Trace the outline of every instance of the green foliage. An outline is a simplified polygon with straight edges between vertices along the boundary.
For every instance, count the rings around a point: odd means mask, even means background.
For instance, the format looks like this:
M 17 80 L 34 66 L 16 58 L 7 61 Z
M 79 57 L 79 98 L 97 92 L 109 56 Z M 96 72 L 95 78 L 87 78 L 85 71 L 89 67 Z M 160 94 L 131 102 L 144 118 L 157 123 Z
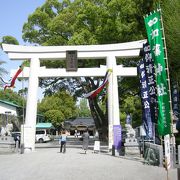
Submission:
M 0 90 L 0 99 L 3 100 L 10 102 L 11 102 L 20 106 L 23 106 L 23 104 L 25 100 L 15 92 L 14 93 L 11 89 L 7 89 L 4 91 L 5 90 Z
M 153 11 L 157 1 L 151 0 L 101 0 L 73 0 L 75 1 L 65 0 L 61 2 L 57 0 L 47 0 L 44 4 L 28 17 L 28 21 L 23 25 L 23 39 L 28 42 L 40 45 L 75 45 L 119 43 L 143 39 L 147 38 L 144 23 L 143 16 Z M 168 54 L 172 79 L 180 79 L 180 71 L 179 60 L 179 28 L 180 19 L 179 12 L 179 0 L 164 0 L 162 1 L 163 16 L 168 50 Z M 81 78 L 61 79 L 55 78 L 53 79 L 41 81 L 40 85 L 47 88 L 47 94 L 51 94 L 58 91 L 60 89 L 67 89 L 74 95 L 80 96 L 98 87 L 100 79 L 94 78 Z M 140 103 L 133 107 L 134 101 L 127 98 L 134 96 L 135 99 L 138 92 L 138 78 L 123 78 L 119 83 L 120 104 L 121 104 L 122 119 L 125 119 L 125 113 L 127 109 L 122 109 L 124 104 L 126 106 L 130 104 L 130 110 L 133 116 L 133 122 L 137 121 L 138 123 L 141 120 Z M 102 112 L 107 115 L 106 109 L 105 107 L 101 113 L 96 102 L 91 102 L 90 107 L 92 112 L 95 103 L 96 105 L 93 118 L 96 120 L 101 117 L 101 122 L 104 118 Z M 101 60 L 93 61 L 84 60 L 80 62 L 79 67 L 97 67 L 105 62 Z M 56 61 L 52 61 L 43 63 L 48 67 L 64 67 L 64 62 Z M 136 66 L 136 60 L 129 60 L 125 59 L 120 61 L 126 66 Z M 170 14 L 173 10 L 173 16 Z
M 23 96 L 27 96 L 28 90 L 28 88 L 26 86 L 24 89 L 20 89 L 18 92 L 19 95 L 23 97 Z
M 2 38 L 2 42 L 0 44 L 4 43 L 9 44 L 19 45 L 19 43 L 16 38 L 15 38 L 12 36 L 3 36 Z
M 47 0 L 43 5 L 35 10 L 35 12 L 28 16 L 28 20 L 23 27 L 23 39 L 28 42 L 40 45 L 59 45 L 96 44 L 117 43 L 138 40 L 145 37 L 145 31 L 143 19 L 143 16 L 152 5 L 154 1 L 149 1 L 148 4 L 141 0 L 110 0 L 112 1 L 104 0 L 95 0 L 91 1 L 87 0 L 73 0 L 75 1 L 65 0 L 61 2 L 57 0 Z M 49 80 L 41 80 L 40 85 L 48 89 L 47 93 L 56 92 L 59 88 L 63 89 L 67 89 L 67 85 L 72 87 L 70 91 L 74 94 L 86 93 L 87 84 L 90 84 L 88 91 L 95 89 L 98 85 L 93 84 L 93 80 L 97 80 L 97 78 L 86 79 L 84 84 L 81 79 L 74 80 L 77 82 L 71 84 L 69 79 L 61 80 L 57 78 Z M 84 61 L 79 63 L 79 67 L 99 67 L 100 64 L 104 64 L 105 62 L 101 60 L 91 61 Z M 42 64 L 48 67 L 64 67 L 64 62 L 58 61 L 47 61 Z M 78 91 L 74 88 L 74 84 Z M 143 7 L 146 3 L 146 8 Z
M 35 12 L 28 16 L 28 20 L 23 27 L 23 39 L 28 42 L 43 45 L 59 45 L 96 44 L 117 43 L 138 40 L 145 37 L 145 31 L 143 19 L 143 15 L 152 7 L 153 1 L 146 2 L 142 0 L 110 0 L 112 1 L 104 0 L 95 0 L 91 1 L 87 0 L 82 1 L 80 0 L 76 0 L 72 1 L 68 0 L 60 2 L 57 0 L 47 0 L 43 5 L 35 10 Z M 52 80 L 42 80 L 40 85 L 50 89 L 48 89 L 48 94 L 52 92 L 56 88 L 55 93 L 60 88 L 67 89 L 67 84 L 72 87 L 77 84 L 79 92 L 85 93 L 87 85 L 87 83 L 90 84 L 89 91 L 96 89 L 98 85 L 93 84 L 93 80 L 97 80 L 97 78 L 86 79 L 86 87 L 84 86 L 82 80 L 76 80 L 76 83 L 70 84 L 70 79 L 59 80 L 57 78 Z M 91 61 L 84 61 L 79 63 L 79 67 L 99 67 L 99 65 L 106 63 L 101 60 Z M 64 62 L 58 61 L 47 61 L 42 64 L 48 67 L 64 67 Z M 77 92 L 75 88 L 70 89 L 74 90 L 73 95 Z M 146 4 L 146 8 L 143 7 Z
M 80 99 L 80 103 L 78 107 L 78 117 L 90 117 L 91 115 L 91 113 L 87 103 L 87 99 Z
M 49 110 L 45 112 L 44 115 L 47 120 L 47 122 L 51 122 L 55 127 L 60 127 L 62 122 L 64 121 L 64 115 L 61 111 L 57 110 Z
M 120 107 L 120 111 L 121 113 L 120 115 L 121 123 L 124 127 L 125 123 L 125 122 L 127 114 L 130 114 L 132 118 L 132 123 L 133 127 L 136 127 L 142 124 L 142 120 L 141 103 L 140 98 L 137 96 L 130 96 L 129 94 L 129 96 L 125 98 Z
M 77 45 L 118 43 L 132 41 L 142 39 L 146 36 L 143 17 L 149 10 L 154 2 L 149 0 L 147 4 L 145 0 L 90 0 L 76 0 L 72 1 L 68 0 L 64 0 L 60 2 L 57 0 L 46 0 L 46 2 L 40 7 L 35 10 L 35 12 L 28 16 L 28 20 L 23 27 L 23 39 L 28 42 L 40 45 Z M 43 80 L 40 81 L 40 85 L 46 89 L 45 93 L 50 95 L 60 90 L 65 89 L 75 96 L 80 96 L 97 88 L 101 82 L 101 78 L 64 78 L 63 80 L 59 78 L 53 78 L 55 79 Z M 89 102 L 92 115 L 98 128 L 107 127 L 108 122 L 107 119 L 107 108 L 105 103 L 103 111 L 96 100 L 91 100 Z M 105 61 L 99 60 L 91 61 L 85 60 L 79 62 L 79 67 L 99 67 L 100 64 L 105 64 Z M 58 61 L 47 61 L 42 63 L 49 68 L 54 67 L 56 68 L 60 67 L 64 67 L 64 62 Z M 131 84 L 126 83 L 126 90 Z M 133 92 L 132 87 L 128 92 Z M 145 4 L 147 8 L 143 8 Z M 137 90 L 137 85 L 134 86 Z M 54 106 L 53 101 L 51 106 Z M 122 93 L 121 96 L 125 96 Z M 47 107 L 49 106 L 47 102 Z
M 178 81 L 180 85 L 180 60 L 179 62 L 180 56 L 180 13 L 180 1 L 178 0 L 162 0 L 161 6 L 162 12 L 163 22 L 165 31 L 165 35 L 166 39 L 167 47 L 168 58 L 170 70 L 171 80 L 174 81 Z
M 62 121 L 75 117 L 76 117 L 77 113 L 75 102 L 72 96 L 68 95 L 70 94 L 64 91 L 60 91 L 62 92 L 58 92 L 51 96 L 47 96 L 42 99 L 42 100 L 38 105 L 38 111 L 43 114 L 45 115 L 45 119 L 53 123 L 54 126 L 60 125 Z M 54 115 L 53 113 L 54 111 Z
M 0 42 L 0 46 L 3 44 L 1 43 L 12 44 L 18 45 L 19 44 L 17 40 L 15 40 L 17 39 L 11 36 L 3 36 L 2 38 L 2 42 Z M 8 73 L 9 72 L 5 71 L 7 70 L 2 67 L 0 67 L 0 77 L 4 77 L 2 76 Z M 4 61 L 0 61 L 0 66 L 5 63 Z M 0 80 L 0 88 L 1 86 L 3 83 L 2 84 Z
M 143 20 L 143 15 L 148 11 L 141 6 L 143 2 L 142 0 L 115 0 L 109 1 L 95 0 L 91 1 L 87 0 L 64 1 L 60 2 L 56 0 L 47 0 L 45 4 L 35 10 L 35 12 L 28 17 L 28 22 L 24 24 L 23 29 L 23 39 L 28 42 L 43 45 L 85 44 L 98 44 L 111 43 L 124 42 L 142 39 L 145 33 L 144 29 Z M 150 7 L 152 4 L 151 0 L 147 6 Z

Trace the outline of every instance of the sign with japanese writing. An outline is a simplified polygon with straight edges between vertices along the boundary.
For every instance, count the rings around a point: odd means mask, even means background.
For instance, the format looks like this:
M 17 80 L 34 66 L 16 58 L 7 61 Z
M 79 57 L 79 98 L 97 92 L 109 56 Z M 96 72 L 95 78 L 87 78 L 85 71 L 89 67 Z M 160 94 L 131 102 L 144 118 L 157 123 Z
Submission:
M 173 84 L 172 89 L 171 93 L 172 91 L 172 105 L 173 111 L 174 119 L 176 122 L 179 118 L 179 98 L 178 85 L 174 83 Z
M 78 67 L 78 66 L 77 51 L 66 51 L 66 71 L 77 71 Z
M 121 137 L 122 132 L 121 134 L 122 130 L 121 125 L 113 125 L 113 133 L 114 145 L 116 150 L 120 149 L 121 146 L 122 136 Z
M 178 85 L 177 83 L 173 83 L 171 92 L 172 92 L 172 102 L 173 116 L 174 124 L 173 124 L 174 126 L 173 133 L 177 133 L 177 130 L 180 131 L 180 118 L 179 103 L 180 102 L 179 95 Z
M 153 137 L 152 124 L 151 114 L 150 107 L 150 103 L 149 88 L 148 84 L 146 78 L 147 80 L 146 76 L 144 60 L 143 59 L 139 61 L 137 69 L 138 69 L 138 72 L 140 80 L 140 90 L 142 106 L 142 117 L 144 126 L 146 133 L 146 137 L 149 139 Z
M 156 93 L 157 95 L 156 88 L 155 75 L 154 60 L 152 59 L 152 55 L 150 50 L 150 46 L 149 43 L 145 43 L 147 44 L 143 44 L 143 58 L 145 67 L 146 79 L 147 83 L 149 87 L 150 104 L 151 116 L 152 121 L 153 123 L 157 123 L 157 98 Z
M 170 124 L 171 120 L 170 113 L 170 101 L 168 89 L 167 75 L 166 70 L 166 66 L 165 59 L 163 42 L 162 37 L 162 29 L 160 19 L 160 13 L 159 11 L 154 13 L 144 18 L 148 37 L 148 40 L 151 48 L 152 58 L 154 59 L 155 69 L 156 79 L 157 91 L 158 111 L 158 129 L 159 135 L 163 135 L 170 134 L 171 132 L 171 128 Z
M 170 138 L 169 134 L 164 136 L 164 140 L 165 154 L 165 165 L 166 169 L 170 169 L 171 165 L 170 150 Z

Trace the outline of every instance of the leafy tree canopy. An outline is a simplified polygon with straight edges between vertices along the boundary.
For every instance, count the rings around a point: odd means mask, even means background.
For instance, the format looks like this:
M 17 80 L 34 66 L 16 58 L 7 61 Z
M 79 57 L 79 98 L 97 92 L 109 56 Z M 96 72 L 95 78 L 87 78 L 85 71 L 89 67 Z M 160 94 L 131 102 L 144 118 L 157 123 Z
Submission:
M 61 126 L 61 124 L 64 120 L 65 118 L 63 113 L 61 112 L 63 111 L 55 110 L 49 110 L 45 112 L 44 115 L 48 122 L 50 121 L 56 128 Z
M 145 37 L 145 30 L 143 18 L 143 15 L 147 13 L 152 6 L 153 1 L 148 2 L 141 0 L 103 0 L 95 0 L 91 1 L 87 0 L 82 1 L 78 0 L 71 1 L 67 0 L 60 2 L 57 0 L 47 0 L 43 5 L 35 10 L 35 12 L 28 16 L 28 20 L 23 27 L 23 39 L 28 42 L 40 45 L 60 45 L 93 44 L 118 43 L 142 39 Z M 40 84 L 41 85 L 49 88 L 46 94 L 51 93 L 55 88 L 55 93 L 60 88 L 67 88 L 67 84 L 72 87 L 69 83 L 69 79 L 60 80 L 56 78 L 52 80 L 42 80 Z M 90 87 L 85 87 L 89 91 L 98 87 L 99 82 L 95 83 L 90 79 L 85 78 L 84 82 L 77 80 L 74 81 L 78 88 L 80 86 L 90 84 Z M 91 61 L 84 60 L 79 62 L 78 66 L 81 67 L 98 66 L 106 62 L 101 60 Z M 59 61 L 49 61 L 44 63 L 47 67 L 63 67 L 62 63 Z M 81 94 L 85 92 L 84 88 L 80 88 Z
M 2 43 L 11 44 L 19 45 L 17 44 L 19 44 L 16 38 L 15 38 L 11 36 L 3 36 L 2 38 L 2 42 L 1 40 L 0 45 L 1 47 Z M 0 76 L 2 79 L 3 75 L 5 75 L 9 72 L 5 71 L 7 70 L 2 67 L 0 67 Z M 5 63 L 4 61 L 0 61 L 0 66 Z M 1 82 L 0 80 L 0 84 L 1 86 Z
M 15 92 L 14 93 L 11 89 L 7 89 L 4 91 L 5 90 L 0 90 L 0 100 L 4 100 L 10 102 L 11 102 L 18 105 L 23 107 L 24 99 L 19 95 Z
M 143 16 L 150 11 L 149 10 L 154 2 L 149 0 L 147 4 L 145 0 L 92 0 L 93 1 L 85 0 L 76 0 L 72 1 L 68 0 L 64 0 L 60 2 L 57 0 L 47 0 L 43 5 L 35 10 L 35 12 L 28 16 L 28 20 L 23 27 L 23 39 L 28 42 L 39 45 L 80 45 L 97 44 L 118 43 L 132 41 L 146 38 Z M 55 79 L 43 80 L 40 81 L 40 85 L 46 88 L 46 95 L 56 92 L 60 89 L 68 89 L 73 95 L 82 96 L 83 94 L 95 89 L 99 86 L 101 79 L 97 78 L 75 78 L 65 79 L 53 78 Z M 89 100 L 90 108 L 97 127 L 98 128 L 107 126 L 107 108 L 102 111 L 98 104 L 98 100 Z M 83 60 L 78 63 L 78 67 L 97 67 L 101 64 L 105 64 L 105 60 L 95 60 L 93 61 Z M 42 64 L 48 67 L 64 67 L 63 63 L 59 61 L 49 61 Z
M 2 38 L 2 42 L 0 42 L 0 44 L 4 43 L 8 44 L 12 44 L 19 45 L 19 43 L 16 38 L 15 38 L 12 36 L 3 36 Z
M 180 56 L 180 50 L 179 52 L 180 46 L 180 1 L 178 0 L 162 0 L 161 6 L 162 12 L 163 22 L 165 31 L 165 35 L 167 46 L 167 51 L 169 64 L 171 80 L 179 82 L 179 86 L 180 84 L 180 60 L 179 62 Z M 173 15 L 172 13 L 173 11 Z
M 65 0 L 61 2 L 57 0 L 47 0 L 45 4 L 35 10 L 35 12 L 28 17 L 28 22 L 24 24 L 23 29 L 23 39 L 28 42 L 43 45 L 85 44 L 95 44 L 114 43 L 125 42 L 134 40 L 138 40 L 144 38 L 144 31 L 143 16 L 147 10 L 141 6 L 144 0 L 110 0 L 95 0 L 91 1 L 87 0 L 82 1 L 80 0 L 75 0 L 72 2 L 69 0 Z
M 42 100 L 38 105 L 38 111 L 43 114 L 44 114 L 46 120 L 52 122 L 55 127 L 60 126 L 61 122 L 65 121 L 64 120 L 76 117 L 77 113 L 75 102 L 72 96 L 70 96 L 70 94 L 64 91 L 60 91 L 51 96 L 47 96 L 42 99 Z
M 121 115 L 119 116 L 121 116 L 120 120 L 121 118 L 122 125 L 124 125 L 127 115 L 128 114 L 130 114 L 132 118 L 132 123 L 133 127 L 136 127 L 142 124 L 142 120 L 140 119 L 142 119 L 141 115 L 142 115 L 141 109 L 141 105 L 140 98 L 136 95 L 137 96 L 131 95 L 130 95 L 126 98 L 125 98 L 121 105 L 120 109 Z
M 87 103 L 87 100 L 85 99 L 80 99 L 80 102 L 78 108 L 78 117 L 90 117 L 91 115 L 91 113 Z
M 85 0 L 76 0 L 72 1 L 68 0 L 64 0 L 60 2 L 57 0 L 47 0 L 42 6 L 38 8 L 28 17 L 28 21 L 23 25 L 23 38 L 25 41 L 39 45 L 76 45 L 118 43 L 137 40 L 147 38 L 146 34 L 143 16 L 152 11 L 157 1 L 153 0 L 148 1 L 144 0 L 91 0 L 93 1 Z M 173 69 L 179 70 L 177 58 L 179 53 L 179 48 L 175 49 L 175 45 L 179 44 L 178 27 L 176 30 L 176 24 L 178 25 L 180 21 L 178 21 L 179 4 L 179 0 L 173 0 L 174 4 L 169 0 L 162 0 L 162 5 L 165 29 L 167 33 L 167 38 L 166 38 L 168 47 L 170 64 Z M 56 92 L 60 89 L 64 89 L 68 86 L 70 91 L 79 95 L 85 93 L 98 87 L 100 82 L 97 78 L 62 79 L 56 78 L 43 81 L 41 81 L 40 85 L 50 89 L 45 92 L 51 94 L 53 91 Z M 129 82 L 124 80 L 119 82 L 124 84 L 124 89 L 120 86 L 119 91 L 124 93 L 123 97 L 126 98 L 128 94 L 138 94 L 137 84 L 137 80 Z M 91 100 L 94 102 L 89 101 L 91 111 L 95 112 L 94 116 L 95 121 L 99 118 L 104 121 L 105 117 L 99 107 L 96 100 Z M 79 67 L 100 66 L 98 65 L 106 62 L 101 60 L 93 61 L 84 60 L 79 63 Z M 44 62 L 47 67 L 62 67 L 65 65 L 58 61 Z M 173 18 L 167 10 L 172 8 L 175 15 Z M 134 61 L 121 60 L 121 62 L 126 62 L 127 66 Z M 174 35 L 171 41 L 171 37 L 174 33 Z M 172 73 L 173 77 L 176 73 Z M 128 87 L 132 87 L 132 89 L 128 89 Z M 108 115 L 105 111 L 104 115 Z M 176 23 L 172 24 L 172 22 L 178 22 Z

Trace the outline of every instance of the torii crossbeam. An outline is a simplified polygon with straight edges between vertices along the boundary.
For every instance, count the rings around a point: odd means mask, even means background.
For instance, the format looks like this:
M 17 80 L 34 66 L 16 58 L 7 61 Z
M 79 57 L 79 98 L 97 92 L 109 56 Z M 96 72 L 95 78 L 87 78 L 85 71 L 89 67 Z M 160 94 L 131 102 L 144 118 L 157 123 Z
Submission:
M 108 90 L 108 111 L 109 133 L 109 149 L 111 149 L 113 144 L 113 125 L 120 125 L 119 106 L 119 102 L 117 80 L 117 76 L 136 76 L 137 72 L 136 68 L 130 68 L 122 67 L 121 65 L 117 66 L 116 62 L 116 58 L 127 58 L 138 57 L 143 46 L 143 43 L 146 43 L 146 40 L 137 41 L 117 44 L 97 45 L 68 46 L 24 46 L 14 45 L 2 44 L 3 50 L 8 53 L 9 58 L 13 60 L 30 60 L 30 69 L 25 68 L 23 72 L 23 77 L 29 77 L 28 95 L 27 98 L 26 113 L 25 124 L 23 128 L 24 144 L 25 152 L 32 151 L 35 149 L 35 128 L 36 124 L 37 102 L 38 78 L 49 77 L 71 77 L 100 76 L 104 76 L 107 69 L 112 69 L 112 72 L 108 79 L 109 83 Z M 68 72 L 64 69 L 47 69 L 43 67 L 40 67 L 40 61 L 47 60 L 66 60 L 66 51 L 72 50 L 76 50 L 78 54 L 78 59 L 106 59 L 106 66 L 98 68 L 80 68 L 75 72 Z

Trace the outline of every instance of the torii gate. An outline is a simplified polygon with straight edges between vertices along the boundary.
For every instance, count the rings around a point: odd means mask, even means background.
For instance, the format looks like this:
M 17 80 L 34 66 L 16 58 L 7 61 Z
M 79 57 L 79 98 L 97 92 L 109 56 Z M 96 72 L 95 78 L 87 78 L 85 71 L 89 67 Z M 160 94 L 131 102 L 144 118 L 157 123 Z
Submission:
M 126 58 L 139 57 L 140 51 L 143 47 L 143 43 L 146 43 L 146 40 L 141 40 L 139 41 L 130 42 L 124 43 L 113 44 L 99 45 L 90 45 L 68 46 L 24 46 L 16 45 L 2 44 L 3 50 L 8 53 L 9 58 L 12 60 L 30 60 L 30 72 L 24 67 L 23 73 L 23 77 L 29 77 L 29 82 L 27 100 L 26 111 L 25 124 L 23 128 L 24 144 L 24 148 L 25 152 L 34 151 L 35 149 L 35 132 L 37 109 L 38 80 L 38 78 L 51 77 L 87 77 L 104 76 L 107 70 L 108 69 L 112 69 L 112 73 L 108 78 L 109 83 L 108 90 L 108 108 L 109 138 L 109 149 L 111 149 L 113 144 L 113 125 L 120 125 L 119 106 L 119 102 L 117 80 L 117 76 L 137 76 L 137 68 L 131 67 L 122 67 L 122 65 L 117 66 L 116 62 L 116 58 Z M 53 69 L 47 69 L 43 67 L 40 67 L 40 61 L 47 60 L 66 60 L 66 51 L 72 51 L 76 50 L 78 54 L 78 59 L 106 59 L 106 66 L 98 68 L 78 68 L 76 72 L 70 72 L 65 69 L 61 68 Z

